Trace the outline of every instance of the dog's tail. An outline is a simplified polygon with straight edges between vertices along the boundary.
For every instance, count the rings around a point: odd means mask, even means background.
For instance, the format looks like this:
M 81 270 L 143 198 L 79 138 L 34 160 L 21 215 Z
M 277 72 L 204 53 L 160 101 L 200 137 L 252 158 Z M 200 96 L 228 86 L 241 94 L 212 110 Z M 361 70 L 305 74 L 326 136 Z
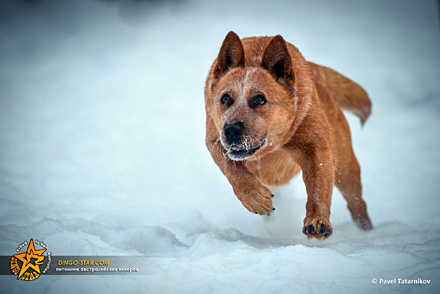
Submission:
M 309 67 L 313 77 L 316 80 L 326 88 L 329 92 L 329 93 L 341 108 L 351 112 L 360 118 L 362 126 L 366 121 L 371 113 L 372 104 L 367 93 L 360 85 L 337 72 L 327 67 L 322 66 L 309 62 Z

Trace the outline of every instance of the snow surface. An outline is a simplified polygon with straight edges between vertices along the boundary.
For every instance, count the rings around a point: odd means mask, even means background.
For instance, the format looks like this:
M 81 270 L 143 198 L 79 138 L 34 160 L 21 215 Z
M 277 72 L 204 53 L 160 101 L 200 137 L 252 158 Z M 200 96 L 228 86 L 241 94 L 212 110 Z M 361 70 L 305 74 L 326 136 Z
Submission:
M 92 292 L 145 293 L 440 293 L 440 182 L 440 26 L 436 1 L 217 1 L 9 1 L 0 3 L 0 255 L 10 256 L 19 243 L 34 238 L 44 241 L 53 255 L 117 255 L 142 256 L 142 265 L 155 273 L 148 275 L 95 276 L 44 276 L 31 283 L 19 281 L 13 276 L 1 276 L 2 290 L 8 293 L 88 293 Z M 229 184 L 211 158 L 204 144 L 204 120 L 203 86 L 208 70 L 228 30 L 233 30 L 242 37 L 280 34 L 288 41 L 296 45 L 307 59 L 332 67 L 362 84 L 373 100 L 373 114 L 363 129 L 355 116 L 347 114 L 352 130 L 355 149 L 363 171 L 364 194 L 375 229 L 370 232 L 362 232 L 353 224 L 340 193 L 334 191 L 331 220 L 335 233 L 327 241 L 308 240 L 301 232 L 306 194 L 301 178 L 296 178 L 286 187 L 274 190 L 276 211 L 269 218 L 249 214 L 235 197 Z M 385 285 L 372 283 L 373 278 L 431 279 L 431 285 Z

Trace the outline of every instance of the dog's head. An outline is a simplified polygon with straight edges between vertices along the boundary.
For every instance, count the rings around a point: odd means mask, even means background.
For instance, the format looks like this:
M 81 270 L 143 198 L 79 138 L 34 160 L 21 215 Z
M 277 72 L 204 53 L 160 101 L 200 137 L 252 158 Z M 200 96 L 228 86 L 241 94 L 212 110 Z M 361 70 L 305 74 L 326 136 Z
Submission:
M 266 153 L 281 147 L 291 138 L 297 126 L 294 122 L 297 117 L 298 105 L 305 99 L 298 99 L 297 92 L 296 75 L 293 70 L 291 54 L 289 52 L 288 45 L 281 36 L 260 38 L 241 39 L 231 31 L 226 37 L 222 45 L 218 56 L 209 74 L 205 91 L 207 115 L 212 118 L 222 146 L 227 156 L 233 160 L 255 160 L 260 158 Z M 302 58 L 301 68 L 305 67 L 305 62 Z

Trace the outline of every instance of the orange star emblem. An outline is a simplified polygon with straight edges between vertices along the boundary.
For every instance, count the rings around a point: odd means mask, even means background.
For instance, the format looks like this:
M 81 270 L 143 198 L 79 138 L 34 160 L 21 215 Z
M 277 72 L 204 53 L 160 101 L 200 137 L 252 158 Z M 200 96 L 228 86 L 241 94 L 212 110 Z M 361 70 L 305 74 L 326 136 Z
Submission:
M 18 274 L 17 279 L 33 280 L 39 277 L 41 272 L 40 271 L 40 265 L 42 265 L 44 261 L 45 256 L 44 258 L 43 254 L 47 249 L 36 250 L 34 244 L 33 239 L 31 239 L 27 248 L 26 252 L 14 255 L 11 259 L 11 267 L 13 262 L 15 265 L 13 272 L 14 274 Z M 18 265 L 17 260 L 21 261 L 22 263 L 21 267 Z M 29 268 L 33 271 L 28 272 Z

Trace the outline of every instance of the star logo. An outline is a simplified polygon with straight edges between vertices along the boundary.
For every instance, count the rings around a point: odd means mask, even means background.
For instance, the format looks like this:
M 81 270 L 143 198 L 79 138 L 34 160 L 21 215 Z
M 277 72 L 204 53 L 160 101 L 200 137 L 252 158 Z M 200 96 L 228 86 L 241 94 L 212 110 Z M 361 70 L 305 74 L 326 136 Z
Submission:
M 13 274 L 17 275 L 17 280 L 20 279 L 29 281 L 37 279 L 41 275 L 40 267 L 44 262 L 44 258 L 43 254 L 47 249 L 36 250 L 34 244 L 33 239 L 31 239 L 27 248 L 26 252 L 16 254 L 11 257 L 11 269 Z M 19 263 L 20 260 L 21 266 Z

